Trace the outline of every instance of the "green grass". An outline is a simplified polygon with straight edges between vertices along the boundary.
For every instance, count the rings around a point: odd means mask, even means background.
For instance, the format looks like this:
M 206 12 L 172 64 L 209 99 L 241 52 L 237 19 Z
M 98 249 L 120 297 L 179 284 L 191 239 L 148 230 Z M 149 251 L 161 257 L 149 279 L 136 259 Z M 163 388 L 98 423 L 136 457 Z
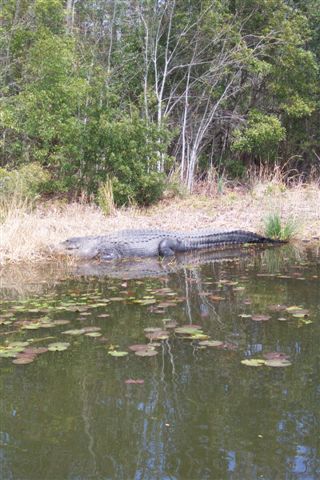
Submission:
M 109 178 L 105 182 L 100 185 L 98 192 L 97 198 L 98 204 L 101 209 L 106 216 L 111 215 L 115 210 L 112 182 Z
M 278 213 L 274 213 L 268 215 L 265 220 L 265 228 L 264 232 L 267 237 L 274 239 L 286 241 L 290 240 L 297 232 L 297 224 L 295 220 L 289 218 L 284 224 L 280 216 Z

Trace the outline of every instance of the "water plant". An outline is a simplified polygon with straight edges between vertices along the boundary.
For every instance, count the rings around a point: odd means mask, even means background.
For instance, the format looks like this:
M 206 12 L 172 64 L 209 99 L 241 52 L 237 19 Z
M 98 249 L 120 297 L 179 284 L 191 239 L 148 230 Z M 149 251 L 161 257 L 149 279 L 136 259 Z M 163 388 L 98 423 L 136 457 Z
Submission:
M 278 212 L 267 215 L 264 221 L 265 227 L 264 233 L 267 237 L 280 240 L 288 240 L 292 238 L 296 234 L 297 230 L 297 222 L 293 218 L 289 218 L 287 221 L 283 222 Z

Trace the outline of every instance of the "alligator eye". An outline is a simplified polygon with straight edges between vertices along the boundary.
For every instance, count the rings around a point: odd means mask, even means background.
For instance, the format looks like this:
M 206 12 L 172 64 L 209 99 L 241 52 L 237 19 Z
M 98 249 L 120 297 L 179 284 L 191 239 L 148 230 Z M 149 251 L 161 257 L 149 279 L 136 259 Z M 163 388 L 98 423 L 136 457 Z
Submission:
M 107 252 L 100 255 L 101 260 L 111 260 L 115 258 L 114 254 L 110 252 Z

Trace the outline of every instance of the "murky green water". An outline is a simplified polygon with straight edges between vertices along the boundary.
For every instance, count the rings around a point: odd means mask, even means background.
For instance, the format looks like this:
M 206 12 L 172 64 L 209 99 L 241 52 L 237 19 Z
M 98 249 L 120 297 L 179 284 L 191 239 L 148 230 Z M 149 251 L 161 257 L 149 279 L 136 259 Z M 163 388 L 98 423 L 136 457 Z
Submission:
M 2 355 L 12 357 L 0 359 L 1 414 L 0 421 L 0 471 L 2 480 L 105 480 L 162 480 L 166 479 L 193 480 L 257 480 L 316 480 L 320 478 L 320 349 L 320 258 L 316 250 L 292 252 L 284 247 L 237 259 L 182 268 L 171 274 L 165 269 L 152 278 L 122 280 L 99 276 L 67 278 L 52 285 L 39 282 L 42 293 L 34 294 L 19 288 L 13 298 L 9 289 L 2 288 L 0 327 Z M 63 351 L 49 351 L 30 358 L 31 364 L 20 365 L 12 362 L 26 355 L 15 351 L 17 341 L 28 341 L 29 345 L 18 348 L 46 347 L 52 343 L 62 342 L 71 344 Z M 132 345 L 149 343 L 143 329 L 158 326 L 166 330 L 168 339 L 152 339 L 157 355 L 142 358 L 128 348 Z M 277 364 L 277 360 L 289 366 L 246 366 L 240 362 L 246 359 L 258 359 Z M 187 324 L 197 325 L 193 341 L 189 334 L 174 333 L 175 329 Z M 205 347 L 197 337 L 197 332 L 222 343 Z M 118 358 L 109 354 L 118 351 L 129 353 Z M 95 326 L 97 337 L 87 336 L 95 331 Z

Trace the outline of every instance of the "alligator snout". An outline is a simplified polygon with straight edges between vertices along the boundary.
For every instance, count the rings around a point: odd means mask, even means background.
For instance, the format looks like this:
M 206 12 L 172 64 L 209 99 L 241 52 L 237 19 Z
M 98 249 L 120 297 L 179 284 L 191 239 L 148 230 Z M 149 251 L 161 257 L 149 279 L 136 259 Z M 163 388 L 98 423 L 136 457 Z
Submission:
M 79 248 L 79 245 L 78 245 L 74 243 L 72 243 L 67 240 L 63 242 L 62 241 L 61 246 L 67 250 L 74 250 Z

